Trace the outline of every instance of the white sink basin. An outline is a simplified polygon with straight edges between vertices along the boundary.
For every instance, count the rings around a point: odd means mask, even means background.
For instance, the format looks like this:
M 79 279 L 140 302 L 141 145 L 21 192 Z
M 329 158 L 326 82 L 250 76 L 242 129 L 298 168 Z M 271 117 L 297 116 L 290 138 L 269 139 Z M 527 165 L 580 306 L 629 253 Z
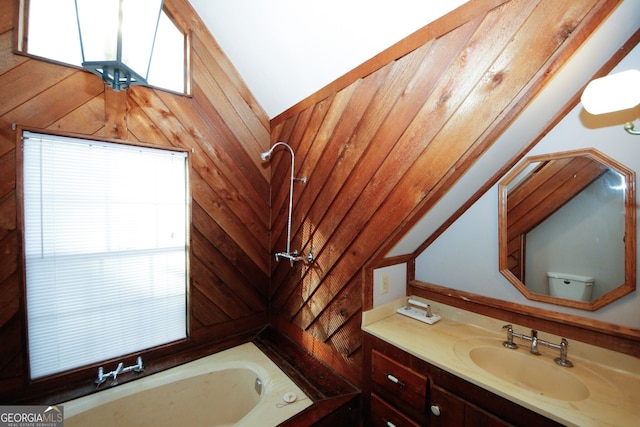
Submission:
M 568 368 L 557 366 L 538 359 L 536 355 L 530 355 L 504 348 L 490 347 L 478 347 L 470 350 L 469 357 L 478 367 L 495 376 L 519 386 L 559 400 L 574 401 L 586 399 L 590 395 L 589 390 L 584 383 L 574 376 L 567 372 Z
M 454 350 L 457 356 L 462 360 L 469 362 L 493 376 L 517 386 L 551 398 L 567 401 L 577 401 L 587 399 L 590 395 L 589 388 L 578 378 L 570 372 L 573 368 L 562 367 L 554 363 L 553 358 L 538 356 L 531 354 L 522 346 L 518 350 L 507 349 L 494 339 L 481 340 L 476 338 L 472 340 L 466 340 L 456 343 Z

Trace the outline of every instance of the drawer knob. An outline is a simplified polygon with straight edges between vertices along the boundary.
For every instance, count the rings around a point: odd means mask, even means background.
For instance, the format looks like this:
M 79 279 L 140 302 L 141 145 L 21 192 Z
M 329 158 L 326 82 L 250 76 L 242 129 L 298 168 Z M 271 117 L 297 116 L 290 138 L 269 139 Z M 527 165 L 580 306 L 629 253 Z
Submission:
M 441 412 L 440 407 L 437 405 L 431 405 L 430 409 L 433 415 L 438 416 L 440 416 Z
M 391 374 L 386 374 L 387 379 L 394 383 L 399 385 L 400 387 L 404 387 L 405 385 L 404 383 L 397 378 Z

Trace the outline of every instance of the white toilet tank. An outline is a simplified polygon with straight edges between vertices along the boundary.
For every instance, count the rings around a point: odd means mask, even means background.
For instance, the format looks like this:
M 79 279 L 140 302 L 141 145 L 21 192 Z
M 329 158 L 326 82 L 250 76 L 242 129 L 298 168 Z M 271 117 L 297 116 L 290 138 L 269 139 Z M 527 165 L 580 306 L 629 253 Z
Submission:
M 556 297 L 580 301 L 591 301 L 591 297 L 594 283 L 594 278 L 585 276 L 563 273 L 553 272 L 547 272 L 550 295 Z

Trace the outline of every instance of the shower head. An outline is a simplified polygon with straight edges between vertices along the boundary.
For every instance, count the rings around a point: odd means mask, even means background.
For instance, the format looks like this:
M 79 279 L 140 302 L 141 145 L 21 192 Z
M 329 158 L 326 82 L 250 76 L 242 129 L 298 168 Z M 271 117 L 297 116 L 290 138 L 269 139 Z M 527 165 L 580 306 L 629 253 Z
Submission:
M 276 142 L 269 150 L 264 152 L 260 154 L 260 157 L 262 161 L 266 161 L 270 160 L 271 155 L 274 150 L 279 146 L 282 146 L 288 149 L 291 154 L 292 158 L 292 161 L 295 156 L 294 155 L 293 149 L 287 144 L 283 142 Z

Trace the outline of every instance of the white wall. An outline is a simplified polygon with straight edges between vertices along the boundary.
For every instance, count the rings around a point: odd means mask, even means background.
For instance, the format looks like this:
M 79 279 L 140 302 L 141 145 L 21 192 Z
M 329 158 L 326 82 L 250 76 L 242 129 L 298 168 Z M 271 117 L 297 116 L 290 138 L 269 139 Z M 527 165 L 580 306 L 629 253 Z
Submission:
M 416 279 L 495 298 L 572 314 L 640 329 L 640 298 L 638 290 L 593 313 L 526 300 L 498 271 L 498 191 L 496 185 L 485 194 L 424 252 L 418 257 L 416 265 Z M 628 135 L 621 126 L 623 122 L 640 118 L 640 106 L 628 112 L 597 117 L 591 116 L 578 104 L 551 132 L 532 149 L 528 155 L 534 155 L 593 147 L 635 171 L 640 171 L 640 136 Z M 640 70 L 640 47 L 636 47 L 612 72 L 635 68 Z
M 375 307 L 393 301 L 406 295 L 407 279 L 407 268 L 406 263 L 396 265 L 375 269 L 373 272 L 373 286 L 374 290 L 373 297 L 373 306 Z M 382 293 L 382 282 L 383 276 L 387 276 L 389 280 L 389 291 L 385 293 Z

